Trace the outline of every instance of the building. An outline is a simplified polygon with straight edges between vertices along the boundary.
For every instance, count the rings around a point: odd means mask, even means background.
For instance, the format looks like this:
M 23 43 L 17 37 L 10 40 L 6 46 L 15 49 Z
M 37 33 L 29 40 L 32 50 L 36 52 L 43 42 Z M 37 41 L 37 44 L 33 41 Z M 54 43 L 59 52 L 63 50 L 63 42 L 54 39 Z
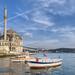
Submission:
M 0 54 L 3 53 L 7 54 L 10 53 L 18 53 L 23 51 L 23 42 L 21 36 L 11 29 L 7 30 L 7 26 L 6 28 L 7 22 L 7 9 L 5 7 L 4 12 L 4 30 L 3 35 L 0 36 Z

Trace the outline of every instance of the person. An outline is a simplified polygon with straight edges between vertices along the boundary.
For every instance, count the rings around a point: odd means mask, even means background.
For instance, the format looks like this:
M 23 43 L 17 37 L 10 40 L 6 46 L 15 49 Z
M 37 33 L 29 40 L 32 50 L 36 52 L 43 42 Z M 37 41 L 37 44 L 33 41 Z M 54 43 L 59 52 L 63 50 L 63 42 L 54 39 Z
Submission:
M 46 54 L 45 53 L 43 54 L 45 58 L 45 62 L 49 61 L 48 60 L 48 58 Z
M 40 59 L 36 58 L 36 62 L 40 61 L 38 60 Z

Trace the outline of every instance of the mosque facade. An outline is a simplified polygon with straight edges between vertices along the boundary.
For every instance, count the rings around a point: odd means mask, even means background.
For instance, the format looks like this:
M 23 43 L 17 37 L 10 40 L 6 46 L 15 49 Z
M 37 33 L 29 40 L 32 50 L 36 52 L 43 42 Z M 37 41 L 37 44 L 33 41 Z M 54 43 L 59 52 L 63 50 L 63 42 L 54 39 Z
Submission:
M 23 42 L 22 38 L 18 33 L 11 29 L 7 30 L 7 9 L 5 7 L 4 12 L 4 30 L 3 35 L 0 35 L 0 53 L 6 53 L 4 54 L 13 53 L 18 53 L 23 51 Z

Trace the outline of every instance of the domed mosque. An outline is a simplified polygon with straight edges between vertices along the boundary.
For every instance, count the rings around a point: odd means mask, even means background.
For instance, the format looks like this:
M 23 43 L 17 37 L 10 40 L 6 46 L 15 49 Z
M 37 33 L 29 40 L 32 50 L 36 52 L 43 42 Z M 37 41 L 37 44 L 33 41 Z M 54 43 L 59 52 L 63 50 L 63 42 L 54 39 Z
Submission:
M 5 54 L 3 53 L 7 54 L 12 53 L 17 53 L 15 54 L 19 53 L 23 51 L 23 41 L 21 36 L 16 32 L 11 29 L 7 30 L 7 26 L 6 28 L 7 24 L 7 10 L 8 9 L 4 8 L 4 30 L 3 35 L 0 36 L 0 54 Z

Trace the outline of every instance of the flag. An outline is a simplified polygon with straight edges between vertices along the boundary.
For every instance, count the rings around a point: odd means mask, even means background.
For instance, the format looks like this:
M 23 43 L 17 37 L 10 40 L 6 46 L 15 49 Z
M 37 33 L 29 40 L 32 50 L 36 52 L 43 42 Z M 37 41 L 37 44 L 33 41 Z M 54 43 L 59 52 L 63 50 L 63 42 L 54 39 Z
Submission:
M 46 54 L 42 54 L 46 57 L 48 56 Z

